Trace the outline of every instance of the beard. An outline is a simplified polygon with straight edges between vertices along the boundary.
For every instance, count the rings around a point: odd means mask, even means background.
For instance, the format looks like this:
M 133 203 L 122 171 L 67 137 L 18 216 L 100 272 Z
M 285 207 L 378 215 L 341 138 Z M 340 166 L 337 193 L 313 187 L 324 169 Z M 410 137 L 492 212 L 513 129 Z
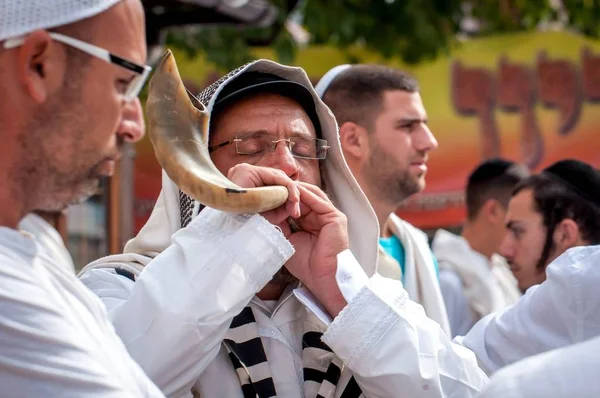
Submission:
M 296 284 L 300 281 L 289 272 L 285 266 L 281 267 L 273 277 L 268 283 L 270 285 L 282 286 L 284 287 L 292 284 Z
M 372 192 L 379 198 L 388 202 L 399 204 L 410 196 L 419 192 L 424 188 L 424 173 L 418 175 L 412 174 L 407 160 L 407 164 L 402 164 L 391 155 L 382 149 L 375 139 L 371 139 L 370 144 L 372 151 L 371 155 L 363 170 L 366 181 L 370 184 Z
M 60 211 L 72 204 L 80 203 L 97 192 L 101 176 L 99 169 L 105 157 L 90 142 L 88 113 L 81 101 L 81 87 L 76 77 L 67 80 L 59 92 L 35 110 L 33 118 L 29 121 L 26 131 L 20 138 L 21 159 L 15 169 L 15 179 L 28 203 L 30 209 L 53 212 Z

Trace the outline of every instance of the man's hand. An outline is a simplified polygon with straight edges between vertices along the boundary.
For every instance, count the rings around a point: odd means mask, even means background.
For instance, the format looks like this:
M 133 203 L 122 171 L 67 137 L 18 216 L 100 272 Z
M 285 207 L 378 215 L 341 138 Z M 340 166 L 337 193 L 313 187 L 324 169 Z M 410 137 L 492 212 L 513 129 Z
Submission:
M 317 187 L 307 183 L 295 182 L 300 192 L 301 216 L 295 220 L 302 230 L 290 235 L 289 240 L 297 251 L 285 265 L 288 270 L 303 283 L 328 311 L 334 318 L 344 307 L 346 303 L 340 291 L 335 277 L 337 269 L 337 255 L 349 247 L 346 216 L 334 206 L 324 192 Z M 281 227 L 285 234 L 285 225 Z
M 337 255 L 349 247 L 346 216 L 335 207 L 321 189 L 311 184 L 293 181 L 283 172 L 273 168 L 256 166 L 243 163 L 230 168 L 228 178 L 241 187 L 249 188 L 272 185 L 282 185 L 288 189 L 289 195 L 287 202 L 278 208 L 261 214 L 271 223 L 280 227 L 283 233 L 290 241 L 297 251 L 285 265 L 288 270 L 306 286 L 334 318 L 347 304 L 339 289 L 335 277 L 337 269 Z M 302 231 L 292 233 L 286 220 L 291 216 Z
M 264 186 L 280 185 L 286 187 L 289 193 L 288 198 L 285 204 L 273 210 L 260 214 L 274 225 L 278 225 L 282 223 L 289 217 L 295 218 L 300 217 L 300 195 L 299 190 L 294 181 L 289 178 L 283 171 L 277 169 L 252 165 L 245 163 L 241 163 L 231 168 L 228 172 L 228 179 L 243 188 L 252 188 Z

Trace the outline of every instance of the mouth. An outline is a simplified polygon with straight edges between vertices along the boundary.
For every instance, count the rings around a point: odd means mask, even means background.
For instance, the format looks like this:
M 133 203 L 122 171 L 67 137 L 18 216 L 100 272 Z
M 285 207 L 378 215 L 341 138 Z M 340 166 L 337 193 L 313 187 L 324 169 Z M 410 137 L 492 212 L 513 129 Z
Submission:
M 412 168 L 416 168 L 424 172 L 428 170 L 427 169 L 426 160 L 417 160 L 419 161 L 414 161 L 410 163 L 410 167 Z
M 117 153 L 117 154 L 107 157 L 98 164 L 96 170 L 97 174 L 102 177 L 111 177 L 114 173 L 116 166 L 117 162 L 118 162 L 122 155 L 121 153 Z

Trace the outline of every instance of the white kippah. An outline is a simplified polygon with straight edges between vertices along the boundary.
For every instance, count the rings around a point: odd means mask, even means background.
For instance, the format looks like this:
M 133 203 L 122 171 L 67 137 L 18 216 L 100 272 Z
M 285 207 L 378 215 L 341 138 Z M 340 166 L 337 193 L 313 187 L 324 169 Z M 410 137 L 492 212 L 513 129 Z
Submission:
M 46 29 L 69 24 L 101 13 L 122 0 L 0 0 L 0 42 L 8 38 L 17 37 L 29 33 L 39 29 Z
M 344 65 L 339 65 L 329 70 L 319 81 L 315 87 L 315 90 L 320 98 L 322 99 L 325 93 L 331 84 L 339 74 L 351 67 L 351 65 L 347 64 L 342 64 Z

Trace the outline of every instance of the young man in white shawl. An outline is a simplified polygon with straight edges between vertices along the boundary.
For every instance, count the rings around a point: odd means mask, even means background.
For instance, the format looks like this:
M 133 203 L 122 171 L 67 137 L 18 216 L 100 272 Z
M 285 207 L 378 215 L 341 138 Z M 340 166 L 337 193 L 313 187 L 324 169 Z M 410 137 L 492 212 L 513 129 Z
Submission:
M 554 337 L 554 345 L 550 351 L 535 355 L 506 367 L 495 373 L 490 382 L 477 398 L 595 398 L 599 396 L 600 388 L 600 380 L 598 376 L 600 343 L 600 308 L 597 288 L 600 283 L 600 246 L 571 248 L 548 266 L 548 280 L 528 291 L 525 297 L 529 296 L 531 290 L 537 289 L 539 296 L 532 300 L 552 302 L 546 308 L 545 316 L 549 318 L 557 317 L 564 326 L 544 331 L 539 339 Z M 521 345 L 529 344 L 531 340 L 525 338 Z M 537 348 L 537 352 L 543 352 L 540 348 L 549 349 L 546 345 Z M 544 309 L 539 307 L 529 306 L 530 309 Z M 521 333 L 528 332 L 522 328 Z M 545 293 L 540 292 L 546 287 Z
M 400 204 L 410 196 L 424 190 L 428 153 L 439 145 L 427 125 L 427 114 L 422 102 L 417 81 L 412 77 L 399 70 L 383 65 L 360 65 L 341 65 L 327 72 L 315 87 L 319 95 L 330 108 L 338 121 L 340 138 L 345 159 L 376 213 L 380 229 L 378 273 L 386 277 L 401 280 L 411 299 L 424 307 L 427 316 L 439 323 L 444 331 L 450 336 L 448 319 L 438 281 L 436 260 L 429 247 L 427 237 L 423 232 L 401 219 L 394 213 Z
M 211 114 L 208 141 L 213 164 L 240 186 L 285 185 L 291 194 L 286 206 L 264 214 L 234 215 L 196 204 L 163 174 L 163 189 L 151 217 L 135 239 L 128 242 L 123 255 L 110 256 L 87 266 L 80 275 L 82 281 L 104 300 L 115 327 L 130 352 L 168 397 L 187 396 L 192 391 L 202 397 L 399 397 L 472 397 L 487 380 L 470 351 L 451 343 L 437 323 L 427 318 L 419 304 L 410 301 L 400 282 L 376 275 L 378 227 L 374 212 L 350 172 L 342 156 L 335 118 L 319 98 L 303 70 L 260 59 L 232 72 L 202 92 L 199 99 Z M 290 215 L 303 231 L 293 233 L 285 220 Z M 335 207 L 319 187 L 325 188 Z
M 504 259 L 497 254 L 501 243 L 507 232 L 505 221 L 508 203 L 515 186 L 529 175 L 526 168 L 515 163 L 501 159 L 490 159 L 480 164 L 470 175 L 467 182 L 465 199 L 467 216 L 460 237 L 440 228 L 432 241 L 432 248 L 438 260 L 440 268 L 440 285 L 447 311 L 453 336 L 466 334 L 477 321 L 488 314 L 499 311 L 516 302 L 521 295 L 518 289 L 516 281 Z
M 132 359 L 114 331 L 103 304 L 75 278 L 72 261 L 56 231 L 35 215 L 25 216 L 34 211 L 60 211 L 68 205 L 83 200 L 96 191 L 99 179 L 111 175 L 124 141 L 135 142 L 143 136 L 143 119 L 137 95 L 150 69 L 144 65 L 146 54 L 143 7 L 140 0 L 47 0 L 43 2 L 16 0 L 0 0 L 0 88 L 3 98 L 0 104 L 0 373 L 1 395 L 15 397 L 122 397 L 161 396 L 160 392 Z
M 600 172 L 589 165 L 577 160 L 563 160 L 551 165 L 538 174 L 530 176 L 516 187 L 510 201 L 506 220 L 509 231 L 501 246 L 501 252 L 506 255 L 511 267 L 517 259 L 519 266 L 516 275 L 522 286 L 529 286 L 524 296 L 513 305 L 500 312 L 483 317 L 465 336 L 454 339 L 474 351 L 483 369 L 490 374 L 503 367 L 530 356 L 581 342 L 600 335 L 600 297 L 597 292 L 600 276 L 598 246 L 588 247 L 600 243 Z

